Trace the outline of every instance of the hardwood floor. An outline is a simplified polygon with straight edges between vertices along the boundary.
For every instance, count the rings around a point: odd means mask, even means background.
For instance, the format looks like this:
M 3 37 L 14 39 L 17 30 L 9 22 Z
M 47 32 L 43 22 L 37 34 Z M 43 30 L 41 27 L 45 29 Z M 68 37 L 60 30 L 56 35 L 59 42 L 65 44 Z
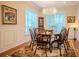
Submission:
M 3 57 L 7 55 L 11 55 L 12 54 L 18 50 L 20 50 L 24 49 L 24 48 L 26 44 L 27 43 L 24 43 L 20 45 L 10 49 L 1 53 L 0 52 L 0 57 Z
M 10 56 L 14 54 L 14 53 L 17 54 L 17 52 L 24 54 L 23 55 L 23 56 L 27 56 L 28 58 L 28 56 L 33 57 L 34 55 L 33 56 L 33 51 L 31 51 L 31 49 L 32 48 L 27 48 L 27 45 L 29 47 L 29 43 L 24 43 L 20 45 L 8 50 L 9 51 L 7 51 L 0 53 L 0 57 Z M 75 56 L 79 56 L 79 41 L 78 40 L 74 41 L 75 40 L 69 40 L 70 47 L 74 50 L 72 51 L 76 51 L 74 53 L 77 55 Z M 54 56 L 55 55 L 56 56 L 58 52 L 57 51 L 59 50 L 53 50 L 53 52 L 51 53 L 48 52 L 49 57 L 50 56 Z M 37 57 L 42 56 L 40 53 L 41 51 L 39 51 L 36 53 L 38 54 L 34 56 L 39 56 Z M 25 47 L 26 47 L 26 48 L 25 49 Z M 26 51 L 27 51 L 27 52 L 26 53 Z

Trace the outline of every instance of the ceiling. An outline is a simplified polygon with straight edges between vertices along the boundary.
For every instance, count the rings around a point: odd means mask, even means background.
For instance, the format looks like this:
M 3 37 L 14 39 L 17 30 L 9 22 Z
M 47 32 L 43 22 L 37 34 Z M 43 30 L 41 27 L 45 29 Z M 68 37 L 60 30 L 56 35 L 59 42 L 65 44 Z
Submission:
M 71 5 L 75 5 L 79 4 L 79 1 L 33 1 L 34 4 L 41 8 L 52 7 L 65 6 Z

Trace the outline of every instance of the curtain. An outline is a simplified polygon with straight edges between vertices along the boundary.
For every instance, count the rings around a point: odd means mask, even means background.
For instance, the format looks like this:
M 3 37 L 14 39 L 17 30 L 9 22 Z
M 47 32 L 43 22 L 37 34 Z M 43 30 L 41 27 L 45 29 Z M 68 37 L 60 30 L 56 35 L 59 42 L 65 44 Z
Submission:
M 31 10 L 27 10 L 26 13 L 26 33 L 29 34 L 29 28 L 34 29 L 32 28 L 36 28 L 38 24 L 36 23 L 38 22 L 37 19 L 37 13 L 36 13 Z
M 47 22 L 47 26 L 50 28 L 52 28 L 55 32 L 60 33 L 61 29 L 66 26 L 66 22 L 65 15 L 64 13 L 55 13 L 57 14 L 46 15 Z

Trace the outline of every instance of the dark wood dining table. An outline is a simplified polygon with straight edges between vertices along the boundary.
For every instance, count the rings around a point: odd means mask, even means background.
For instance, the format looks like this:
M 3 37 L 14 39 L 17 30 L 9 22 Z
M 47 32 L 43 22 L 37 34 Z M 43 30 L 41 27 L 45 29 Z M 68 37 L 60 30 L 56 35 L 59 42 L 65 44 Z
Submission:
M 43 37 L 51 38 L 51 37 L 53 33 L 51 31 L 47 30 L 45 31 L 36 33 L 38 34 L 36 35 L 39 35 Z

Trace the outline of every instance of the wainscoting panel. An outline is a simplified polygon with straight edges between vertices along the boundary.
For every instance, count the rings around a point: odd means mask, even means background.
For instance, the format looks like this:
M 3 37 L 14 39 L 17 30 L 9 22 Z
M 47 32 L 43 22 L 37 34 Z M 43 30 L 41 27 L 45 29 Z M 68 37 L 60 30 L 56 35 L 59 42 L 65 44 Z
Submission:
M 10 30 L 4 30 L 3 32 L 4 38 L 3 36 L 4 46 L 6 46 L 12 44 L 16 42 L 16 33 L 17 35 L 16 30 L 12 30 L 14 29 Z
M 0 45 L 2 46 L 0 46 L 2 50 L 5 50 L 11 48 L 14 44 L 15 46 L 15 44 L 17 41 L 17 30 L 13 29 L 4 29 L 2 30 L 1 31 L 1 35 L 0 33 L 1 38 L 0 41 L 1 41 Z

